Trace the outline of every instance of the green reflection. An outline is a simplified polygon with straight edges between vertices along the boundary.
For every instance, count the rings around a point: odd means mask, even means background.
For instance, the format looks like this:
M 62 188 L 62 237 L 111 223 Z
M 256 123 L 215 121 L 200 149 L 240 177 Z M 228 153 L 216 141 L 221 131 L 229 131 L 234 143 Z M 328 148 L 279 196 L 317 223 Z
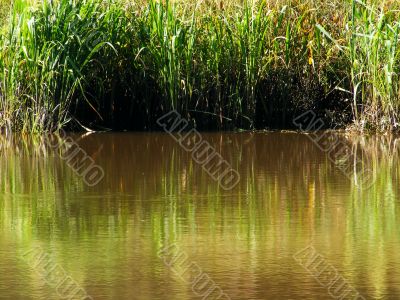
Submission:
M 0 281 L 11 288 L 0 288 L 0 294 L 6 297 L 51 298 L 55 293 L 35 271 L 18 258 L 28 248 L 41 246 L 78 282 L 96 299 L 166 299 L 196 299 L 190 287 L 181 282 L 163 263 L 156 253 L 166 245 L 175 243 L 213 279 L 233 299 L 271 299 L 286 298 L 329 299 L 329 295 L 291 256 L 311 243 L 363 296 L 386 298 L 400 296 L 399 252 L 400 242 L 398 212 L 399 175 L 398 164 L 398 139 L 394 137 L 352 137 L 331 132 L 352 150 L 351 163 L 362 157 L 362 165 L 354 165 L 355 172 L 346 177 L 306 135 L 291 133 L 221 133 L 204 134 L 204 138 L 241 174 L 241 181 L 235 189 L 225 192 L 169 136 L 157 133 L 107 134 L 72 135 L 79 145 L 104 169 L 106 176 L 96 187 L 88 187 L 59 156 L 65 148 L 51 149 L 43 138 L 1 136 L 0 175 L 0 220 L 1 268 Z M 363 168 L 372 169 L 375 182 L 369 189 L 360 188 L 356 183 L 362 182 Z

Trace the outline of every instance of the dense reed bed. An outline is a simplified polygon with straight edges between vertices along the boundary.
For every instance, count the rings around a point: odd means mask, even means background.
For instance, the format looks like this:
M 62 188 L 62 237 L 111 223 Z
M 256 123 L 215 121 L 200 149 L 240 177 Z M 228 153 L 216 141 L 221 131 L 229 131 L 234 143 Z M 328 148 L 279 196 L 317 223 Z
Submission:
M 12 131 L 42 132 L 68 126 L 75 128 L 80 124 L 89 128 L 140 129 L 156 129 L 156 119 L 174 108 L 201 129 L 217 129 L 290 128 L 294 117 L 310 109 L 314 110 L 325 122 L 325 127 L 348 126 L 361 130 L 389 131 L 399 129 L 400 98 L 399 75 L 400 60 L 399 39 L 400 27 L 398 5 L 395 1 L 362 0 L 330 1 L 321 0 L 231 1 L 163 1 L 129 2 L 122 0 L 45 0 L 41 1 L 15 0 L 8 17 L 4 18 L 0 43 L 0 127 Z

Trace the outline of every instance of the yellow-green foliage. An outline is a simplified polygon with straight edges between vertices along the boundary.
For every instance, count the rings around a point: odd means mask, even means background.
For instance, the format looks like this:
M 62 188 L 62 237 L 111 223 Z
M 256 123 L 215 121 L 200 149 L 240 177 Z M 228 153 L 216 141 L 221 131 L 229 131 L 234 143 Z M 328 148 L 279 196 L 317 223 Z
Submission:
M 0 0 L 0 22 L 2 25 L 5 21 L 9 12 L 10 6 L 10 1 L 8 0 Z
M 360 0 L 332 1 L 319 0 L 231 1 L 204 0 L 195 2 L 186 0 L 158 2 L 154 0 L 134 2 L 122 0 L 49 0 L 37 1 L 17 0 L 14 4 L 13 15 L 1 42 L 1 78 L 0 126 L 15 130 L 42 131 L 62 126 L 75 117 L 83 122 L 123 128 L 150 128 L 155 126 L 157 117 L 174 108 L 201 126 L 232 128 L 236 127 L 249 128 L 271 126 L 288 126 L 296 115 L 311 108 L 328 121 L 352 123 L 360 129 L 388 130 L 398 129 L 400 104 L 399 73 L 399 5 L 396 1 Z

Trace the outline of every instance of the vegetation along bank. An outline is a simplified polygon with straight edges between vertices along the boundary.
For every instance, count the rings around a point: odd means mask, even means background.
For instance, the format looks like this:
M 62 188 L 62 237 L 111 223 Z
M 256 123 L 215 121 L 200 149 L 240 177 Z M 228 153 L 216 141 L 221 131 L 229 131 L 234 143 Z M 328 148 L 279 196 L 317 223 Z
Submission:
M 42 132 L 59 128 L 79 129 L 81 125 L 91 128 L 110 128 L 118 130 L 158 130 L 156 119 L 174 109 L 200 129 L 229 129 L 294 128 L 293 118 L 311 109 L 323 121 L 326 127 L 346 126 L 366 131 L 386 131 L 399 129 L 400 104 L 399 5 L 397 1 L 365 0 L 328 0 L 204 1 L 150 1 L 134 2 L 123 0 L 16 0 L 12 3 L 1 0 L 0 72 L 0 129 L 11 131 Z

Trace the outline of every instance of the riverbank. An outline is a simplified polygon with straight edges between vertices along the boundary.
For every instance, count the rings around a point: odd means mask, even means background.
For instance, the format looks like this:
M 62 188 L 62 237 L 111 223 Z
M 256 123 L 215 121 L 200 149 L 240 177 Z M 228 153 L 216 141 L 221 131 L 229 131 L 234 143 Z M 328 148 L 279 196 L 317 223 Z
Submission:
M 94 0 L 82 1 L 60 0 L 38 2 L 25 0 L 18 0 L 13 3 L 9 19 L 4 17 L 0 45 L 0 127 L 13 131 L 40 132 L 61 128 L 78 129 L 82 125 L 89 128 L 105 127 L 120 130 L 146 130 L 157 129 L 157 119 L 171 110 L 176 110 L 191 123 L 201 129 L 257 129 L 272 128 L 295 129 L 294 119 L 311 110 L 324 124 L 324 128 L 349 127 L 363 131 L 390 131 L 399 129 L 400 92 L 399 69 L 400 65 L 399 36 L 400 29 L 398 4 L 393 1 L 291 1 L 281 0 L 264 2 L 184 1 L 178 3 L 153 1 L 129 3 L 123 0 L 107 1 Z

